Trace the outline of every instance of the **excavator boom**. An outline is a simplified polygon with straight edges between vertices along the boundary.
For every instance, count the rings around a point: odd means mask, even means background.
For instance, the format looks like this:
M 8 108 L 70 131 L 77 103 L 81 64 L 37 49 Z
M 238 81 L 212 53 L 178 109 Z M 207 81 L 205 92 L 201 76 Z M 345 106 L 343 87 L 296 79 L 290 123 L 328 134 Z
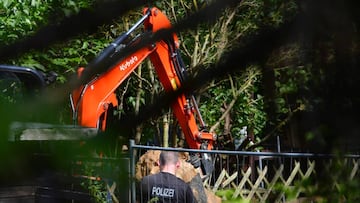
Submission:
M 181 59 L 179 51 L 179 41 L 177 35 L 174 34 L 169 37 L 147 45 L 128 54 L 105 72 L 96 76 L 91 80 L 72 92 L 71 100 L 74 118 L 78 125 L 106 130 L 106 118 L 109 107 L 118 105 L 118 101 L 114 92 L 122 83 L 145 59 L 149 57 L 162 84 L 166 92 L 171 92 L 176 90 L 181 87 L 186 78 L 185 68 Z M 171 105 L 174 113 L 185 136 L 186 141 L 189 147 L 193 149 L 212 149 L 215 135 L 204 130 L 204 123 L 202 119 L 192 95 L 181 94 Z M 119 37 L 96 58 L 90 65 L 95 66 L 109 57 L 113 57 L 120 47 L 134 47 L 141 38 L 136 38 L 127 44 L 122 44 L 129 36 L 132 31 L 141 24 L 143 24 L 145 33 L 154 33 L 162 29 L 172 28 L 169 19 L 158 9 L 153 7 L 143 9 L 144 15 L 130 30 Z M 80 77 L 85 68 L 79 68 L 78 73 Z M 199 119 L 201 128 L 196 124 Z

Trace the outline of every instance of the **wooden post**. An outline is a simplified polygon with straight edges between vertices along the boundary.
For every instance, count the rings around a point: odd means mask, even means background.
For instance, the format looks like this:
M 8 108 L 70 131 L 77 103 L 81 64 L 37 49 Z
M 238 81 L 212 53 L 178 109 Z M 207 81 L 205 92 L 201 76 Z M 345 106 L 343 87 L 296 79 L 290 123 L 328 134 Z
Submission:
M 251 182 L 254 183 L 256 177 L 255 174 L 256 176 L 255 171 L 256 171 L 255 164 L 255 158 L 254 156 L 250 156 L 249 159 L 249 164 L 251 168 L 252 173 L 251 174 Z M 254 142 L 254 134 L 252 126 L 250 129 L 249 127 L 248 135 L 250 138 L 251 142 Z

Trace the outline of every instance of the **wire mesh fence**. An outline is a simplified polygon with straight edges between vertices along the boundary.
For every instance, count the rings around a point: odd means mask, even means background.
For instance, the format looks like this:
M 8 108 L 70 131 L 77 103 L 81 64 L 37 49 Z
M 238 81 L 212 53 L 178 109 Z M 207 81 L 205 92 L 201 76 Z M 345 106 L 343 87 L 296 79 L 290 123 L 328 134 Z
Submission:
M 337 191 L 337 187 L 345 181 L 357 181 L 360 177 L 359 165 L 360 161 L 360 155 L 345 155 L 339 156 L 332 154 L 298 153 L 276 152 L 263 152 L 233 151 L 217 150 L 209 151 L 178 148 L 166 148 L 151 146 L 136 145 L 131 140 L 130 149 L 131 169 L 130 174 L 132 178 L 138 176 L 139 170 L 138 163 L 141 156 L 150 151 L 175 151 L 186 154 L 193 153 L 208 153 L 212 155 L 213 161 L 215 168 L 210 176 L 202 176 L 202 184 L 208 195 L 211 193 L 218 196 L 218 200 L 241 200 L 250 202 L 287 202 L 294 199 L 309 199 L 313 198 L 308 192 L 306 186 L 310 187 L 317 185 L 313 181 L 318 180 L 320 175 L 329 172 L 335 164 L 341 162 L 343 169 L 347 171 L 341 179 L 332 179 L 329 186 L 330 190 Z M 134 179 L 131 190 L 131 202 L 138 202 L 141 198 L 142 193 L 137 186 L 138 182 Z M 142 166 L 142 177 L 146 175 L 154 172 L 152 164 L 145 165 Z M 199 202 L 209 202 L 209 198 L 204 200 L 200 197 L 195 195 L 197 200 Z M 151 158 L 147 163 L 156 162 L 156 155 Z M 195 194 L 198 188 L 192 187 Z M 177 174 L 180 178 L 184 176 Z M 160 153 L 152 153 L 157 155 Z

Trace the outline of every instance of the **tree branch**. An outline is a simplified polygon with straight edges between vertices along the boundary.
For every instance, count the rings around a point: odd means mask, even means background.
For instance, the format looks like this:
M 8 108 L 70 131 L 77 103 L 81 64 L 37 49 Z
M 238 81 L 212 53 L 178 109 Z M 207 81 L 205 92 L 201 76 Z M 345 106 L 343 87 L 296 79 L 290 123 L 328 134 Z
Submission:
M 228 115 L 235 104 L 237 99 L 239 95 L 252 85 L 254 80 L 256 76 L 260 74 L 260 71 L 256 71 L 254 72 L 248 71 L 250 72 L 245 82 L 234 94 L 233 100 L 229 104 L 224 112 L 217 122 L 210 128 L 210 132 L 214 132 L 220 125 L 221 121 L 223 121 L 227 115 Z

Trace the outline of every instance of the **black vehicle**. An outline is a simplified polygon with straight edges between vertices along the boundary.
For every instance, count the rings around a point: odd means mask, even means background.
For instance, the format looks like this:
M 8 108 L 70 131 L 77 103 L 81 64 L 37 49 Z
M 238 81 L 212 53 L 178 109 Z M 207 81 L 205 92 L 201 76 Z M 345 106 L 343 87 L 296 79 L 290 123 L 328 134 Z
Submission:
M 57 75 L 53 72 L 46 74 L 44 72 L 34 69 L 26 67 L 17 66 L 9 65 L 0 65 L 0 86 L 1 94 L 10 97 L 19 97 L 20 95 L 40 89 L 53 82 L 56 80 Z

